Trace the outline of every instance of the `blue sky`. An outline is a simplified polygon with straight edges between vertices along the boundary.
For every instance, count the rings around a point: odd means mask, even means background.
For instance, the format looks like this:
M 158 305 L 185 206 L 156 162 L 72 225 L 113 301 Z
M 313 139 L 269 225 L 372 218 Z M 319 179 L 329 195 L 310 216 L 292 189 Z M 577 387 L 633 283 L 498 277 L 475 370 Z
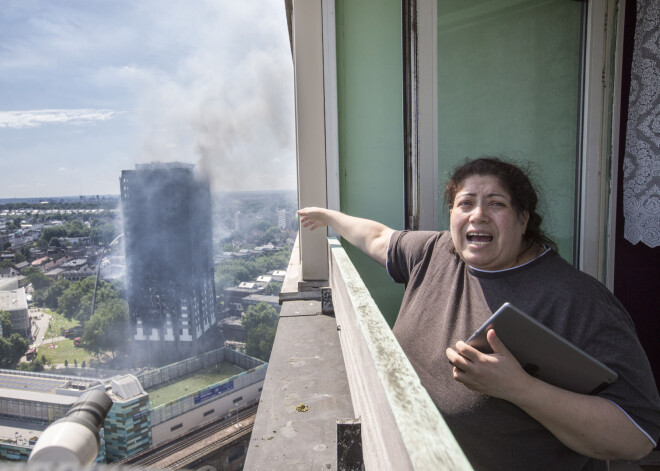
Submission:
M 154 161 L 180 161 L 194 163 L 211 177 L 213 190 L 294 189 L 296 184 L 294 123 L 293 72 L 283 0 L 4 0 L 0 9 L 0 198 L 118 194 L 121 170 L 134 168 L 135 164 Z

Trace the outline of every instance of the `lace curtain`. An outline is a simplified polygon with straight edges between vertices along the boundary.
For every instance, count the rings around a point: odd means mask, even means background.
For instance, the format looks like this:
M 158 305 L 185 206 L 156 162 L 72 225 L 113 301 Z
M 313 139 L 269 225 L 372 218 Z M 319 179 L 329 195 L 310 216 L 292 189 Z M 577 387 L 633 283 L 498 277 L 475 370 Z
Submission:
M 633 244 L 641 242 L 653 248 L 660 246 L 660 0 L 637 0 L 637 23 L 635 29 L 628 117 L 626 135 L 626 145 L 623 168 L 624 237 Z

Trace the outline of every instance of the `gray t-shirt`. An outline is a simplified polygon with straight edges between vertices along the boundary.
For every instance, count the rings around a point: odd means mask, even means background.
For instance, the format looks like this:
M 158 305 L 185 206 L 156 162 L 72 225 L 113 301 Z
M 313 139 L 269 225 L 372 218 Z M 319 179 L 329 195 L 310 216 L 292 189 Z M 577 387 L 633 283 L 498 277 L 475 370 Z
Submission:
M 576 270 L 552 250 L 521 267 L 497 272 L 483 272 L 467 266 L 454 252 L 450 233 L 444 232 L 403 231 L 392 234 L 387 255 L 387 269 L 394 281 L 406 284 L 405 294 L 393 332 L 475 470 L 554 470 L 605 469 L 604 464 L 574 452 L 565 446 L 540 424 L 512 403 L 475 392 L 454 380 L 445 350 L 460 340 L 465 340 L 505 302 L 510 302 L 610 367 L 619 374 L 619 380 L 598 394 L 618 405 L 655 444 L 660 436 L 660 400 L 647 358 L 638 340 L 630 317 L 612 293 L 592 277 Z

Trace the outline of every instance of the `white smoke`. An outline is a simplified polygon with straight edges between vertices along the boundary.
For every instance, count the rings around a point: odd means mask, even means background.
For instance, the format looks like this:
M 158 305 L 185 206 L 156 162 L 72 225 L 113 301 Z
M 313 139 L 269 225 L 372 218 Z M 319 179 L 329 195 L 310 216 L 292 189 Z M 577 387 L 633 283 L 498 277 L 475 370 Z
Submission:
M 296 186 L 294 127 L 293 71 L 283 1 L 248 0 L 239 2 L 231 1 L 202 2 L 203 8 L 196 8 L 196 13 L 182 13 L 182 20 L 198 23 L 198 27 L 188 25 L 189 34 L 170 47 L 179 47 L 186 51 L 169 70 L 149 70 L 138 67 L 126 67 L 105 71 L 110 75 L 140 88 L 137 121 L 141 131 L 140 153 L 138 159 L 142 161 L 188 161 L 196 164 L 211 179 L 212 191 L 230 191 L 268 189 L 292 189 Z M 160 30 L 170 28 L 179 31 L 186 26 L 177 24 L 177 11 L 169 11 L 168 16 L 163 13 L 156 20 Z

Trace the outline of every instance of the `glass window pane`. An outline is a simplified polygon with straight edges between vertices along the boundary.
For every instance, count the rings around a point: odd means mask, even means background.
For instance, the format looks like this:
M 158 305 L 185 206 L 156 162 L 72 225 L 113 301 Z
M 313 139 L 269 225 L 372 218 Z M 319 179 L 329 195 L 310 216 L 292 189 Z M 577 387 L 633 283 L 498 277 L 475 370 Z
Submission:
M 576 163 L 578 137 L 582 3 L 563 0 L 550 1 L 480 0 L 465 2 L 461 0 L 438 0 L 438 115 L 439 181 L 442 186 L 452 168 L 467 157 L 490 155 L 500 156 L 519 162 L 531 161 L 533 173 L 542 193 L 544 228 L 558 244 L 561 255 L 569 261 L 573 259 Z M 447 216 L 440 214 L 441 226 L 446 227 Z

